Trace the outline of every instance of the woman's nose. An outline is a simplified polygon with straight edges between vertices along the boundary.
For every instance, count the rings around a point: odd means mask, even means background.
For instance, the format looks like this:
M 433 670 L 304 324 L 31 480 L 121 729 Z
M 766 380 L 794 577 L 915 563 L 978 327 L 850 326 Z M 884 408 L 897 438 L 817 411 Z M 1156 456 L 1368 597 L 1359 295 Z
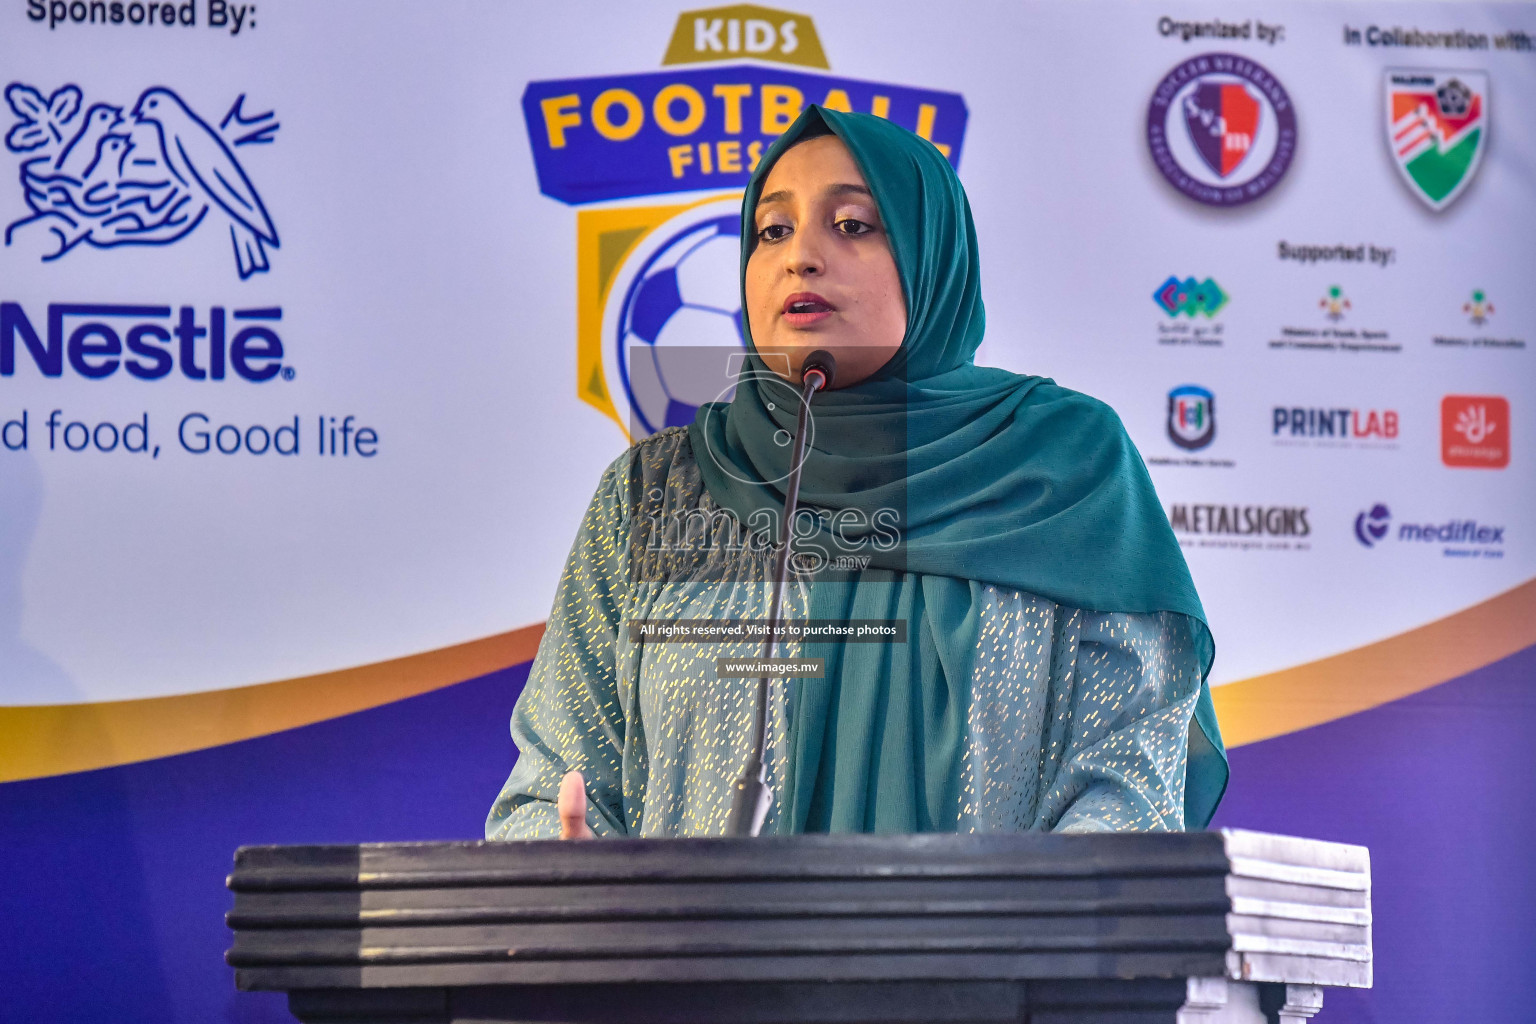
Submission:
M 813 236 L 815 232 L 805 231 L 797 231 L 792 235 L 786 256 L 789 272 L 805 276 L 814 276 L 825 271 L 826 264 L 821 245 Z

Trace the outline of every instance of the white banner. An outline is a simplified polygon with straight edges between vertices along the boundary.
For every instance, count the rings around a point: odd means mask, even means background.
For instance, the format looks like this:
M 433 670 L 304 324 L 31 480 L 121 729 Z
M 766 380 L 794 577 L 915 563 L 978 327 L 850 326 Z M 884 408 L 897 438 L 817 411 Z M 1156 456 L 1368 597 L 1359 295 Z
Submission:
M 981 360 L 1054 378 L 1113 404 L 1137 440 L 1182 539 L 1219 645 L 1214 681 L 1238 680 L 1371 643 L 1472 605 L 1536 575 L 1532 448 L 1536 443 L 1536 224 L 1535 16 L 1526 4 L 1196 4 L 1176 17 L 1152 4 L 982 4 L 939 15 L 929 4 L 842 4 L 796 13 L 744 6 L 691 15 L 642 5 L 382 4 L 119 4 L 21 1 L 9 5 L 0 39 L 8 101 L 0 211 L 0 356 L 0 646 L 6 705 L 64 704 L 180 694 L 280 680 L 425 652 L 542 621 L 582 509 L 635 413 L 675 422 L 698 396 L 664 393 L 620 357 L 624 342 L 729 338 L 736 292 L 732 201 L 756 153 L 805 101 L 882 112 L 947 148 L 967 185 L 981 238 L 989 329 Z M 635 320 L 641 285 L 665 270 L 681 283 L 668 302 Z

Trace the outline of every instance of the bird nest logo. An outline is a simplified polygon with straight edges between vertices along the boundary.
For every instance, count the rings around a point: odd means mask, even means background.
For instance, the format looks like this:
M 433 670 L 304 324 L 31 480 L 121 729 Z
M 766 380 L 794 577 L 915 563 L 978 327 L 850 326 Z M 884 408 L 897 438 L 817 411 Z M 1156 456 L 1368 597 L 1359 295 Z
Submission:
M 729 398 L 744 346 L 740 287 L 741 194 L 763 153 L 809 103 L 885 117 L 929 140 L 957 167 L 968 114 L 962 97 L 954 93 L 832 76 L 822 41 L 810 17 L 753 4 L 682 12 L 661 64 L 687 66 L 664 71 L 530 82 L 521 100 L 541 193 L 577 209 L 577 391 L 580 399 L 615 421 L 633 441 L 665 427 L 691 423 L 701 403 Z
M 280 125 L 272 112 L 248 116 L 243 110 L 245 95 L 238 97 L 215 127 L 203 119 L 173 90 L 159 86 L 145 90 L 126 114 L 123 107 L 100 101 L 86 107 L 81 87 L 70 83 L 45 96 L 38 88 L 18 82 L 8 85 L 4 96 L 17 120 L 4 138 L 7 149 L 21 156 L 19 181 L 30 212 L 5 227 L 6 246 L 31 239 L 45 261 L 60 259 L 84 242 L 100 249 L 129 245 L 170 245 L 188 236 L 206 221 L 229 230 L 235 266 L 242 280 L 270 268 L 266 249 L 279 247 L 277 232 L 261 198 L 235 153 L 238 148 L 271 143 Z

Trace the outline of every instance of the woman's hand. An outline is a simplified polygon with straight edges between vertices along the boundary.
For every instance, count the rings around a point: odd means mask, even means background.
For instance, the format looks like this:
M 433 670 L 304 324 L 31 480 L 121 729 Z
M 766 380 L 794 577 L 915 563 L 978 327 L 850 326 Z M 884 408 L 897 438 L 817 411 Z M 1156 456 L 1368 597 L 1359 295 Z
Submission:
M 562 779 L 557 804 L 561 827 L 561 839 L 590 839 L 597 838 L 585 821 L 586 800 L 583 774 L 578 771 L 570 771 Z

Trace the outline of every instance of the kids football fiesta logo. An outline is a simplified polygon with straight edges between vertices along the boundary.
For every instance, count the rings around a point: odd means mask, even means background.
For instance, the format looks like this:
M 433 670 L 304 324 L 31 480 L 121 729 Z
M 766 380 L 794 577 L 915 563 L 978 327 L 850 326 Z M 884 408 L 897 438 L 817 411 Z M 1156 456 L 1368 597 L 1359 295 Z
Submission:
M 728 397 L 731 380 L 723 353 L 743 350 L 739 269 L 741 192 L 764 152 L 810 103 L 885 117 L 930 141 L 957 167 L 968 117 L 963 98 L 956 93 L 835 77 L 815 70 L 829 67 L 816 27 L 807 16 L 747 4 L 682 13 L 661 64 L 688 66 L 656 72 L 531 82 L 521 100 L 541 193 L 577 209 L 577 385 L 579 398 L 614 420 L 634 441 L 664 427 L 691 423 L 700 404 Z
M 1471 71 L 1397 70 L 1385 72 L 1385 117 L 1387 137 L 1396 168 L 1415 195 L 1434 210 L 1441 210 L 1461 195 L 1474 176 L 1486 147 L 1489 89 L 1487 72 Z

